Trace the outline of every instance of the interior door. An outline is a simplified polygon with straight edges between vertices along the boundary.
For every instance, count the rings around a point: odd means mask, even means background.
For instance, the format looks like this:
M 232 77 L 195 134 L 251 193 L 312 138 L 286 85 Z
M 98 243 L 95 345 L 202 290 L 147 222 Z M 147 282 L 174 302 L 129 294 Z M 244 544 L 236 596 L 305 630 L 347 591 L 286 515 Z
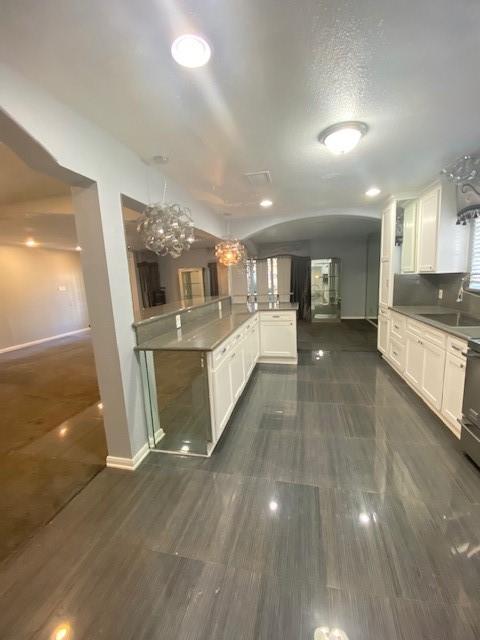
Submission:
M 182 268 L 178 270 L 180 295 L 181 299 L 204 298 L 204 291 L 203 268 Z

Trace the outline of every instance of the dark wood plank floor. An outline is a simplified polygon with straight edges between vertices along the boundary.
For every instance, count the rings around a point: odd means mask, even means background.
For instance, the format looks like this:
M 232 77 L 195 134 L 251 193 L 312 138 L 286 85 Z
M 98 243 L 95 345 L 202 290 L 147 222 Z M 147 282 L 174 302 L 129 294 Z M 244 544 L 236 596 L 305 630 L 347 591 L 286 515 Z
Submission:
M 453 436 L 373 351 L 327 351 L 320 335 L 313 351 L 302 350 L 298 367 L 258 366 L 214 454 L 209 460 L 152 453 L 136 473 L 103 470 L 23 551 L 3 564 L 0 579 L 3 613 L 0 619 L 0 637 L 6 640 L 49 639 L 62 628 L 75 640 L 109 639 L 122 640 L 322 640 L 332 637 L 353 640 L 472 640 L 480 638 L 480 472 L 458 450 Z M 320 629 L 341 630 L 343 635 L 320 635 Z M 338 345 L 346 338 L 330 336 Z

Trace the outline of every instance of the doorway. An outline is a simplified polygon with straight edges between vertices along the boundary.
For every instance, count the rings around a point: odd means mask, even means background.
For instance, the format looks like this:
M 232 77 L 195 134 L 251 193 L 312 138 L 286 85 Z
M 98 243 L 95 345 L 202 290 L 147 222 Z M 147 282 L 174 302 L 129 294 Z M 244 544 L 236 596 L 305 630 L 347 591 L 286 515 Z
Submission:
M 203 270 L 202 268 L 179 268 L 178 271 L 180 294 L 181 299 L 203 298 L 205 289 L 204 287 Z

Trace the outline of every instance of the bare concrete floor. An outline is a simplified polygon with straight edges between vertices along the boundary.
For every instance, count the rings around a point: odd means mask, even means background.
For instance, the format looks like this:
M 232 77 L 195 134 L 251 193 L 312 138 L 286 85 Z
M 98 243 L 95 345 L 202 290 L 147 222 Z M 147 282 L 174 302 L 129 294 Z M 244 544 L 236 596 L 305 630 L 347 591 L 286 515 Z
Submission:
M 37 528 L 46 523 L 105 466 L 106 448 L 101 411 L 97 406 L 99 398 L 93 354 L 89 334 L 83 334 L 0 355 L 0 358 L 0 481 L 0 560 L 30 538 Z

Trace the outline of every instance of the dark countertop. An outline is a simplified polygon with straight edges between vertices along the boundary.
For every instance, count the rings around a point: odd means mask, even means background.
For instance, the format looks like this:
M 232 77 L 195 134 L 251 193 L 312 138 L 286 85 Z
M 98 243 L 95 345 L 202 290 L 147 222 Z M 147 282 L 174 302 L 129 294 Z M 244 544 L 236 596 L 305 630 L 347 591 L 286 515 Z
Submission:
M 190 328 L 167 332 L 138 345 L 135 349 L 140 351 L 161 350 L 212 351 L 238 329 L 241 325 L 258 312 L 296 311 L 299 303 L 281 302 L 277 303 L 233 304 L 230 312 L 217 312 L 210 321 Z
M 201 307 L 223 300 L 230 298 L 230 295 L 225 296 L 206 296 L 183 299 L 166 304 L 148 308 L 142 310 L 142 319 L 133 323 L 134 328 L 140 326 L 156 321 L 158 318 L 162 318 L 177 314 L 183 311 L 187 311 L 192 309 Z
M 393 306 L 392 310 L 418 321 L 432 326 L 443 331 L 464 339 L 472 338 L 476 339 L 480 338 L 480 318 L 478 321 L 478 326 L 464 327 L 451 326 L 435 320 L 421 316 L 420 314 L 432 314 L 458 313 L 458 309 L 434 305 L 432 306 Z

